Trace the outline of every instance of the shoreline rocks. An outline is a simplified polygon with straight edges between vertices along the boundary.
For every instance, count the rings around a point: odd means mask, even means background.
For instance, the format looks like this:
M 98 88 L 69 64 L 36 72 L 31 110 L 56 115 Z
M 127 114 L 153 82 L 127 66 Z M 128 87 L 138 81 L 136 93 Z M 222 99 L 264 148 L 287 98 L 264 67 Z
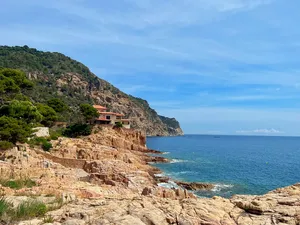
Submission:
M 177 181 L 175 181 L 176 184 L 181 187 L 187 190 L 193 191 L 202 190 L 212 190 L 215 186 L 214 184 L 208 183 L 189 182 Z
M 51 216 L 57 225 L 62 224 L 137 224 L 144 225 L 153 224 L 210 225 L 281 225 L 285 224 L 300 225 L 300 184 L 276 190 L 260 196 L 242 195 L 236 195 L 229 199 L 220 197 L 206 198 L 198 198 L 190 191 L 205 190 L 213 190 L 214 184 L 204 183 L 176 181 L 175 184 L 182 188 L 165 188 L 157 185 L 161 183 L 170 183 L 170 178 L 157 175 L 162 173 L 159 169 L 148 164 L 153 160 L 159 162 L 167 162 L 162 156 L 155 157 L 147 155 L 147 151 L 144 146 L 144 138 L 138 133 L 121 131 L 106 128 L 86 138 L 74 139 L 61 138 L 56 141 L 52 141 L 54 148 L 49 154 L 37 148 L 33 149 L 26 145 L 21 148 L 15 148 L 2 154 L 3 161 L 0 165 L 1 178 L 15 179 L 25 177 L 35 181 L 37 186 L 15 190 L 8 187 L 0 186 L 2 193 L 12 198 L 20 196 L 65 196 L 72 196 L 62 208 L 47 213 L 47 216 Z M 24 225 L 35 224 L 42 224 L 44 218 L 37 218 L 33 220 L 20 222 Z

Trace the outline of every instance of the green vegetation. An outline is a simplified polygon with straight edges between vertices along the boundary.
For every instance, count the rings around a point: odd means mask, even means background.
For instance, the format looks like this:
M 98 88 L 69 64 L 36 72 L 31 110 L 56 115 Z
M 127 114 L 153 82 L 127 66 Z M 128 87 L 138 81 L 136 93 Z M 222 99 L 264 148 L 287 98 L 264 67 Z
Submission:
M 10 208 L 10 204 L 8 203 L 4 197 L 1 197 L 0 200 L 0 218 L 2 218 L 6 213 L 9 209 Z
M 13 206 L 5 197 L 1 197 L 0 200 L 0 218 L 1 224 L 15 224 L 15 222 L 23 220 L 27 220 L 38 217 L 44 217 L 43 222 L 46 223 L 50 223 L 54 222 L 54 218 L 51 216 L 45 216 L 46 213 L 53 210 L 59 209 L 62 205 L 61 199 L 57 199 L 49 205 L 47 206 L 45 203 L 32 199 L 27 200 L 20 203 L 17 207 L 13 207 Z
M 0 116 L 0 140 L 2 140 L 10 142 L 14 144 L 18 141 L 23 142 L 25 142 L 27 139 L 32 133 L 32 126 L 21 120 L 16 119 L 11 117 L 4 116 Z
M 30 200 L 23 202 L 19 205 L 15 211 L 15 218 L 19 220 L 24 220 L 36 217 L 40 217 L 45 215 L 47 211 L 47 207 L 44 203 L 34 200 Z
M 57 129 L 53 130 L 55 129 L 50 129 L 49 133 L 50 131 L 50 139 L 52 140 L 56 140 L 60 137 L 63 136 L 62 133 L 64 130 L 65 129 Z
M 54 98 L 52 99 L 51 99 L 47 101 L 47 105 L 53 109 L 57 112 L 59 113 L 63 112 L 68 109 L 68 108 L 64 102 L 62 102 L 64 101 L 58 98 Z
M 55 110 L 51 107 L 47 105 L 39 103 L 38 105 L 37 103 L 37 108 L 40 113 L 43 117 L 42 121 L 41 119 L 41 124 L 43 124 L 45 126 L 51 127 L 54 123 L 54 122 L 58 120 L 58 116 Z
M 91 134 L 92 130 L 92 129 L 91 125 L 85 124 L 75 124 L 66 128 L 66 130 L 64 130 L 63 135 L 67 137 L 75 138 L 81 136 L 87 136 Z
M 53 147 L 51 143 L 47 141 L 48 142 L 44 142 L 42 145 L 42 147 L 44 151 L 48 151 Z
M 134 108 L 140 109 L 144 111 L 145 119 L 150 122 L 160 124 L 161 122 L 155 110 L 150 107 L 147 101 L 127 95 L 112 85 L 96 76 L 84 65 L 62 54 L 54 52 L 43 52 L 27 46 L 17 47 L 0 46 L 0 68 L 11 68 L 22 70 L 23 72 L 19 71 L 17 75 L 10 76 L 8 72 L 4 69 L 4 76 L 1 72 L 0 79 L 0 104 L 12 99 L 20 101 L 29 101 L 37 106 L 37 103 L 48 105 L 56 111 L 58 117 L 57 121 L 66 122 L 69 124 L 82 123 L 86 118 L 80 109 L 80 104 L 92 104 L 95 96 L 102 101 L 101 104 L 105 105 L 109 110 L 116 111 L 119 109 L 110 103 L 118 98 L 126 98 L 130 100 L 131 107 L 128 111 L 128 115 L 132 114 Z M 42 124 L 51 126 L 53 119 L 40 120 Z M 31 80 L 26 80 L 25 73 L 26 73 Z M 21 80 L 21 85 L 14 80 Z M 51 112 L 50 118 L 55 115 Z M 106 98 L 106 93 L 109 97 Z
M 36 182 L 30 179 L 20 179 L 10 180 L 6 180 L 0 179 L 0 184 L 5 187 L 8 187 L 13 189 L 17 189 L 17 190 L 25 187 L 28 188 L 30 188 L 36 186 Z
M 14 146 L 11 142 L 5 141 L 0 141 L 0 150 L 5 150 L 10 149 Z
M 99 117 L 99 113 L 98 112 L 94 107 L 89 104 L 81 104 L 80 106 L 80 110 L 86 121 L 90 121 L 98 117 Z
M 114 127 L 118 128 L 122 128 L 123 126 L 124 125 L 120 122 L 116 122 Z
M 37 146 L 41 146 L 44 151 L 48 151 L 53 147 L 51 143 L 50 144 L 49 140 L 43 137 L 36 137 L 31 139 L 27 142 L 32 146 L 37 145 Z
M 3 105 L 0 109 L 0 115 L 9 117 L 21 120 L 29 124 L 32 124 L 37 123 L 41 121 L 43 117 L 36 107 L 31 102 L 27 101 L 26 101 L 13 100 L 8 103 L 8 105 Z
M 46 216 L 45 216 L 43 220 L 43 223 L 53 223 L 54 222 L 54 218 L 50 215 Z
M 170 118 L 162 116 L 159 116 L 163 123 L 164 123 L 170 127 L 175 129 L 180 128 L 179 122 L 174 118 Z
M 46 104 L 39 102 L 31 102 L 29 97 L 22 94 L 23 89 L 33 88 L 34 86 L 32 82 L 27 79 L 24 73 L 18 70 L 8 69 L 0 69 L 0 91 L 3 95 L 5 97 L 1 98 L 0 111 L 0 149 L 5 150 L 10 148 L 18 142 L 27 142 L 32 145 L 40 145 L 45 151 L 49 151 L 52 147 L 52 145 L 46 138 L 31 138 L 28 142 L 28 138 L 32 136 L 32 128 L 33 128 L 41 123 L 45 126 L 51 127 L 57 120 L 66 116 L 70 108 L 64 103 L 64 101 L 58 98 L 52 98 L 48 100 Z M 79 123 L 75 123 L 75 125 L 70 126 L 65 131 L 51 132 L 51 139 L 56 139 L 63 134 L 70 137 L 76 137 L 82 135 L 89 135 L 91 132 L 91 126 Z M 98 112 L 90 104 L 81 104 L 80 108 L 83 118 L 90 121 L 94 118 L 98 116 Z

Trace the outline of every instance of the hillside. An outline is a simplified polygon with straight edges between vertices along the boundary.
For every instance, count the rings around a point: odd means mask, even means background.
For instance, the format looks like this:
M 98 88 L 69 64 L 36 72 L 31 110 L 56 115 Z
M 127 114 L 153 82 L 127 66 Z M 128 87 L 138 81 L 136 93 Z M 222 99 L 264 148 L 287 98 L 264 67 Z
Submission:
M 76 112 L 80 103 L 92 103 L 104 105 L 110 110 L 116 111 L 124 114 L 132 120 L 132 127 L 141 131 L 145 131 L 147 135 L 153 136 L 160 135 L 164 136 L 173 135 L 179 135 L 183 134 L 178 122 L 174 119 L 159 116 L 154 109 L 149 106 L 148 102 L 142 99 L 131 96 L 124 93 L 106 81 L 98 77 L 94 74 L 84 65 L 60 53 L 53 52 L 42 52 L 27 46 L 21 47 L 16 47 L 0 46 L 0 67 L 6 67 L 24 70 L 28 78 L 36 83 L 34 89 L 26 92 L 26 95 L 30 97 L 33 101 L 44 102 L 54 97 L 58 97 L 68 104 L 73 112 L 64 114 L 64 120 L 71 122 L 77 118 Z M 167 121 L 174 120 L 177 122 L 176 129 Z

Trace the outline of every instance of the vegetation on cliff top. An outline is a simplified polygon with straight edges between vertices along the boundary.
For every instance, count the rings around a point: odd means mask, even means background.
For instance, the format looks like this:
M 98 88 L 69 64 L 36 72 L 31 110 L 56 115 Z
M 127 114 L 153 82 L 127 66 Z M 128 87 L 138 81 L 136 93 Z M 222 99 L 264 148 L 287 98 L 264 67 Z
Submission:
M 168 125 L 164 123 L 146 101 L 142 99 L 127 95 L 109 83 L 99 78 L 95 75 L 84 65 L 62 54 L 55 52 L 45 52 L 34 49 L 27 46 L 17 47 L 0 46 L 0 68 L 11 68 L 23 70 L 30 79 L 30 81 L 36 84 L 30 89 L 23 90 L 23 94 L 27 96 L 32 101 L 47 105 L 53 108 L 49 101 L 52 99 L 60 100 L 68 105 L 68 109 L 61 113 L 54 108 L 55 112 L 60 113 L 58 121 L 73 123 L 84 119 L 79 107 L 82 104 L 92 104 L 93 102 L 104 105 L 110 110 L 120 111 L 120 113 L 124 113 L 133 118 L 132 127 L 139 129 L 141 125 L 148 133 L 153 131 L 147 130 L 151 127 L 158 132 L 168 132 Z M 113 104 L 121 98 L 130 100 L 130 107 L 124 108 L 119 108 L 120 104 Z M 139 111 L 133 109 L 140 109 L 144 112 L 142 119 Z M 17 87 L 11 86 L 12 91 Z M 4 82 L 11 82 L 9 79 Z M 48 116 L 53 117 L 53 114 Z
M 43 138 L 39 138 L 29 139 L 33 132 L 33 128 L 37 126 L 41 123 L 46 126 L 51 127 L 63 114 L 63 113 L 69 109 L 62 100 L 54 98 L 47 101 L 48 105 L 33 101 L 26 95 L 28 89 L 33 89 L 35 85 L 25 77 L 25 73 L 19 70 L 4 68 L 6 69 L 0 69 L 0 89 L 2 93 L 0 105 L 0 149 L 3 150 L 10 148 L 18 142 L 28 142 L 31 144 L 39 144 L 45 151 L 49 151 L 52 147 L 51 143 L 47 140 Z M 84 104 L 80 106 L 83 119 L 90 120 L 98 116 L 98 112 L 90 105 Z M 68 136 L 76 137 L 78 135 L 88 135 L 91 133 L 90 128 L 85 128 L 81 132 L 68 128 L 67 131 Z M 76 126 L 81 128 L 80 123 Z M 89 125 L 83 124 L 84 127 Z

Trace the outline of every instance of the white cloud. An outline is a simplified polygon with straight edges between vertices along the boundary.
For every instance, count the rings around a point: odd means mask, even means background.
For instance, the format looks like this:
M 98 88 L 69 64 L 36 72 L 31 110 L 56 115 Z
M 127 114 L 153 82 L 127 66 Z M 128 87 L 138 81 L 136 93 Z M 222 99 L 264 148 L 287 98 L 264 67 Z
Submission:
M 243 134 L 282 134 L 285 132 L 272 128 L 270 129 L 262 129 L 246 130 L 240 130 L 236 131 L 236 133 Z

